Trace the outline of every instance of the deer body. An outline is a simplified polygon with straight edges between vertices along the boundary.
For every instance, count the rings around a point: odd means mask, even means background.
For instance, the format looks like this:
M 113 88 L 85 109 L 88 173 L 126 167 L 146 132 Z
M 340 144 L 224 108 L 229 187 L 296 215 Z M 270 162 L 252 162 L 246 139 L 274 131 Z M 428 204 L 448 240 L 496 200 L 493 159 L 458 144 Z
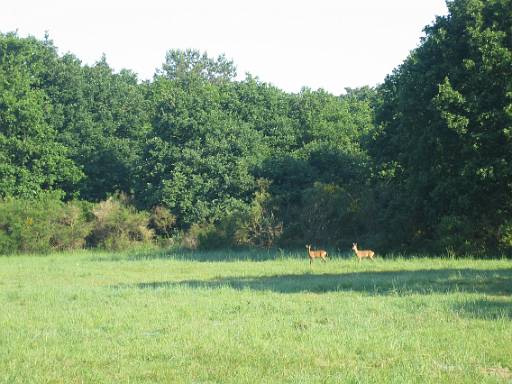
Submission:
M 358 258 L 359 261 L 361 261 L 361 259 L 367 258 L 373 259 L 375 253 L 371 250 L 358 250 L 357 247 L 357 243 L 353 243 L 352 251 L 353 249 L 355 253 Z
M 314 258 L 320 258 L 325 262 L 326 262 L 326 258 L 328 255 L 326 251 L 324 250 L 320 250 L 312 251 L 311 249 L 311 245 L 306 245 L 306 247 L 308 250 L 308 254 L 310 261 L 310 265 L 311 265 Z

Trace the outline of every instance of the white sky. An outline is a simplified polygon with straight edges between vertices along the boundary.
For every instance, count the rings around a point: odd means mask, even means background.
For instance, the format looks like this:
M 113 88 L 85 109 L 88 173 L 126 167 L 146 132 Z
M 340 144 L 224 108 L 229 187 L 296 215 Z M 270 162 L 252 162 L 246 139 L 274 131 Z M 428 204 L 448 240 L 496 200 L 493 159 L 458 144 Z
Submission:
M 406 58 L 410 50 L 418 46 L 424 26 L 433 22 L 436 15 L 446 15 L 445 0 L 224 0 L 24 0 L 3 0 L 0 6 L 0 32 L 4 33 L 17 30 L 20 36 L 32 35 L 42 39 L 46 30 L 62 54 L 68 52 L 75 54 L 85 64 L 94 64 L 105 53 L 110 66 L 117 70 L 128 68 L 139 74 L 140 79 L 150 79 L 163 62 L 166 50 L 194 48 L 215 57 L 222 53 L 234 61 L 239 77 L 243 78 L 246 72 L 289 92 L 298 92 L 304 85 L 314 89 L 323 88 L 335 94 L 342 94 L 345 88 L 381 83 L 387 75 Z

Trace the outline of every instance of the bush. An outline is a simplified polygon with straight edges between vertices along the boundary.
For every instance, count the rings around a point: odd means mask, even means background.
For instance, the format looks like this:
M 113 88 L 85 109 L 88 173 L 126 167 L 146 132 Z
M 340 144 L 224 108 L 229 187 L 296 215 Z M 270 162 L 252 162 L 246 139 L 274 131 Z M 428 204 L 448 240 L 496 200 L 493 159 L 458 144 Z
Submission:
M 283 228 L 282 223 L 277 220 L 271 205 L 272 201 L 271 196 L 268 192 L 268 183 L 264 180 L 259 180 L 259 190 L 255 192 L 253 199 L 249 205 L 236 207 L 232 212 L 226 214 L 222 219 L 215 223 L 193 224 L 183 237 L 182 244 L 185 248 L 194 249 L 198 248 L 205 249 L 216 249 L 229 247 L 248 246 L 271 248 L 281 236 Z
M 204 223 L 200 224 L 193 224 L 183 237 L 182 242 L 182 246 L 189 249 L 216 249 L 228 247 L 231 245 L 231 239 L 217 226 L 211 223 Z
M 126 198 L 121 195 L 110 198 L 95 205 L 92 210 L 93 220 L 92 229 L 90 234 L 87 239 L 87 244 L 92 247 L 98 247 L 110 250 L 120 250 L 129 248 L 134 246 L 151 244 L 154 236 L 154 231 L 148 228 L 149 220 L 149 214 L 146 212 L 138 212 L 132 207 L 127 204 Z
M 194 224 L 186 231 L 182 233 L 180 239 L 181 247 L 192 250 L 199 249 L 212 249 L 227 248 L 232 246 L 232 236 L 227 235 L 221 227 L 220 222 L 216 225 L 212 223 L 202 223 L 200 224 Z
M 437 225 L 433 244 L 428 251 L 436 253 L 446 252 L 449 256 L 470 254 L 482 256 L 486 252 L 484 240 L 478 238 L 475 229 L 472 225 L 468 217 L 452 215 L 448 215 L 442 217 Z
M 245 245 L 269 248 L 275 245 L 280 238 L 283 232 L 283 225 L 276 215 L 272 197 L 268 191 L 269 186 L 269 182 L 264 179 L 258 180 L 259 190 L 256 191 L 250 205 L 245 209 L 240 209 L 231 216 L 225 225 L 233 231 L 233 237 L 236 245 Z
M 49 193 L 33 200 L 10 198 L 0 201 L 0 254 L 25 253 L 43 253 L 55 250 L 64 250 L 82 248 L 85 243 L 85 239 L 91 228 L 87 225 L 86 216 L 83 208 L 79 203 L 73 202 L 65 204 L 61 201 L 59 195 Z
M 499 242 L 498 246 L 500 251 L 505 254 L 510 255 L 512 254 L 512 221 L 508 221 L 501 226 L 498 235 L 498 242 Z
M 166 208 L 162 206 L 157 206 L 152 209 L 151 214 L 149 218 L 149 227 L 154 230 L 155 234 L 160 237 L 169 238 L 173 233 L 175 228 L 176 222 L 176 217 Z
M 59 214 L 53 223 L 53 225 L 55 230 L 50 239 L 51 250 L 65 250 L 80 249 L 84 247 L 86 242 L 86 238 L 91 231 L 92 227 L 91 223 L 87 219 L 87 214 L 86 210 L 87 204 L 78 201 L 76 202 L 70 202 L 62 206 Z

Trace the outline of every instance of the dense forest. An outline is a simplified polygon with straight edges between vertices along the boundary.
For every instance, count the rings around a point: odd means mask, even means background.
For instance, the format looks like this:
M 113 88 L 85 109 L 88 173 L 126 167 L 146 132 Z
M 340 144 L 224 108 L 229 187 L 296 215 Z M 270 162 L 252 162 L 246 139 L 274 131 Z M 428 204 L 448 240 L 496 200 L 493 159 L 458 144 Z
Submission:
M 347 89 L 342 96 L 305 88 L 300 93 L 287 93 L 248 74 L 241 80 L 237 79 L 235 65 L 223 55 L 215 58 L 194 50 L 170 50 L 151 81 L 141 81 L 129 69 L 115 73 L 104 58 L 90 67 L 71 54 L 60 55 L 51 39 L 21 38 L 15 33 L 0 34 L 0 254 L 86 247 L 122 248 L 141 243 L 195 247 L 297 247 L 309 244 L 346 250 L 356 241 L 380 252 L 412 252 L 484 255 L 510 254 L 512 250 L 512 0 L 455 0 L 447 2 L 449 13 L 425 28 L 425 35 L 406 60 L 376 86 Z

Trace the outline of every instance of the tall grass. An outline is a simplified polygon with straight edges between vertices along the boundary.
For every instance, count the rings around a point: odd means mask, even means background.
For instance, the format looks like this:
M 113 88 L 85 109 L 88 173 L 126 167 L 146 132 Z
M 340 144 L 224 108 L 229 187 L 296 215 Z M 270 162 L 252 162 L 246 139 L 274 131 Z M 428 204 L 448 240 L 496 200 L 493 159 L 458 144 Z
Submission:
M 171 253 L 142 251 L 127 253 L 81 252 L 39 257 L 19 256 L 0 259 L 0 383 L 102 383 L 123 382 L 146 383 L 256 383 L 423 382 L 440 383 L 511 382 L 512 376 L 512 262 L 506 260 L 404 259 L 400 258 L 362 262 L 334 257 L 327 263 L 314 262 L 310 268 L 306 253 L 266 252 L 193 252 Z

